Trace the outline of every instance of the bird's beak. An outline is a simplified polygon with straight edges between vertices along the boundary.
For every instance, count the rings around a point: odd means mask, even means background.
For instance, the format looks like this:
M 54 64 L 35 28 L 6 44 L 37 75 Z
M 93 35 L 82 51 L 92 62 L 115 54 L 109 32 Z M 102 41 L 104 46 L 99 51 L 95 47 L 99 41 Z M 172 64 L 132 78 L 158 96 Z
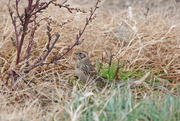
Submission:
M 76 52 L 73 54 L 77 55 L 79 53 Z

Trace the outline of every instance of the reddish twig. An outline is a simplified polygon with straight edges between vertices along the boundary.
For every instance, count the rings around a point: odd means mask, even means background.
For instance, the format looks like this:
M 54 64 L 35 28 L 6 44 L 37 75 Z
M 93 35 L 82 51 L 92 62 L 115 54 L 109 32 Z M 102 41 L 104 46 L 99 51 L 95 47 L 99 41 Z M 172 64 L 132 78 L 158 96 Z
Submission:
M 47 2 L 49 3 L 44 2 L 43 4 L 42 2 L 42 7 L 39 7 L 36 11 L 32 12 L 31 16 L 32 15 L 34 15 L 40 12 L 48 7 L 52 2 L 52 1 Z M 44 5 L 44 6 L 43 7 L 43 5 Z M 34 8 L 35 8 L 35 7 L 34 6 Z
M 18 35 L 19 37 L 17 30 L 16 21 L 13 17 L 13 13 L 10 8 L 8 5 L 8 7 L 10 16 L 14 27 L 14 29 L 16 36 L 16 48 L 18 49 L 19 42 L 19 38 Z
M 21 31 L 23 31 L 20 41 L 19 45 L 16 46 L 18 47 L 17 52 L 16 65 L 18 65 L 20 61 L 20 56 L 22 47 L 26 33 L 27 28 L 29 23 L 29 21 L 31 17 L 32 3 L 34 1 L 30 0 L 29 0 L 27 9 L 25 9 L 25 20 L 23 24 L 23 30 Z
M 18 3 L 19 5 L 20 0 L 16 0 L 16 11 L 17 15 L 20 20 L 22 25 L 23 25 L 23 21 L 22 16 L 20 16 L 18 8 Z

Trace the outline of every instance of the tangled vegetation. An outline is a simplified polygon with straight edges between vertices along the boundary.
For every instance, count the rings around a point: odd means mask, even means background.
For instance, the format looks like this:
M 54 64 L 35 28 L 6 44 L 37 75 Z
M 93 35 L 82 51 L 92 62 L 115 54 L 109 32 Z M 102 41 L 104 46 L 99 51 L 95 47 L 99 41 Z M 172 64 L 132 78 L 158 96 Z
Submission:
M 1 84 L 0 89 L 0 119 L 3 120 L 91 120 L 99 121 L 104 120 L 121 120 L 125 121 L 134 120 L 152 120 L 156 121 L 163 120 L 180 120 L 179 84 L 180 80 L 180 32 L 179 17 L 180 6 L 178 1 L 165 0 L 151 1 L 136 0 L 127 2 L 126 0 L 105 1 L 93 0 L 90 2 L 86 0 L 64 0 L 49 0 L 45 1 L 39 0 L 29 0 L 25 1 L 21 0 L 2 0 L 0 12 L 0 71 Z M 75 77 L 74 68 L 77 59 L 73 53 L 79 50 L 83 50 L 88 52 L 92 63 L 96 68 L 100 75 L 107 77 L 111 83 L 103 87 L 94 86 L 83 84 Z M 112 82 L 113 79 L 125 81 L 132 79 L 137 79 L 136 83 L 141 86 L 132 88 L 128 85 L 121 87 Z

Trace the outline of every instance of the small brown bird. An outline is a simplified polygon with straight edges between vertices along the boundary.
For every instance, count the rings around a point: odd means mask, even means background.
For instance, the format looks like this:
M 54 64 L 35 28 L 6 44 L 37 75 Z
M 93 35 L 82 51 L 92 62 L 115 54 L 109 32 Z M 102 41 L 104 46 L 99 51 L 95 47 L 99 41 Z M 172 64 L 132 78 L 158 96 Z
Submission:
M 91 65 L 89 57 L 87 53 L 88 52 L 83 51 L 79 51 L 75 53 L 78 59 L 76 65 L 75 64 L 75 69 L 76 77 L 77 75 L 79 79 L 85 83 L 89 81 L 89 80 L 93 80 L 93 81 L 102 83 L 107 82 L 109 81 L 104 77 L 100 76 L 94 68 L 92 64 Z

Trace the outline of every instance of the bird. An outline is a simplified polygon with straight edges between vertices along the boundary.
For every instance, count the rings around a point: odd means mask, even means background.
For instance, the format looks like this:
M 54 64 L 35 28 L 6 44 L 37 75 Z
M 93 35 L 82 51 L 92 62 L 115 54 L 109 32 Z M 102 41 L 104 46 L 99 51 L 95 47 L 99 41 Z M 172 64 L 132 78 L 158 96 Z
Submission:
M 108 79 L 104 77 L 99 75 L 98 73 L 90 62 L 90 59 L 87 52 L 83 51 L 78 51 L 76 52 L 75 53 L 76 57 L 77 55 L 77 62 L 75 66 L 75 73 L 78 78 L 83 82 L 86 83 L 91 80 L 92 81 L 100 83 L 107 83 L 110 81 L 106 80 Z
M 110 81 L 106 78 L 98 74 L 98 73 L 90 62 L 90 59 L 87 52 L 83 51 L 78 51 L 73 54 L 76 54 L 77 58 L 77 63 L 75 65 L 75 73 L 76 75 L 83 83 L 94 82 L 100 86 L 105 86 L 103 85 L 109 84 Z M 121 87 L 127 85 L 125 84 L 130 84 L 130 86 L 131 88 L 140 87 L 140 85 L 134 85 L 132 84 L 138 80 L 136 79 L 131 79 L 127 81 L 126 82 L 121 80 L 114 80 L 116 87 L 117 85 Z

